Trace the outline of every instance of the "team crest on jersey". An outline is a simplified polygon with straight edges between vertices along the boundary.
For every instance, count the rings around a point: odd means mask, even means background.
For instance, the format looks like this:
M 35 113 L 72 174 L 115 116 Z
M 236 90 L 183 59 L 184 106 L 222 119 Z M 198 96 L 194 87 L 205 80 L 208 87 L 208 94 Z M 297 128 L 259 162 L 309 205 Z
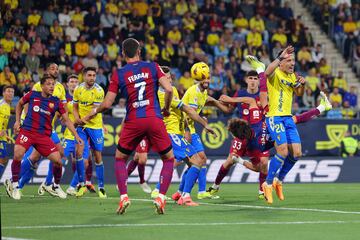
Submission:
M 49 108 L 54 108 L 54 103 L 49 103 Z

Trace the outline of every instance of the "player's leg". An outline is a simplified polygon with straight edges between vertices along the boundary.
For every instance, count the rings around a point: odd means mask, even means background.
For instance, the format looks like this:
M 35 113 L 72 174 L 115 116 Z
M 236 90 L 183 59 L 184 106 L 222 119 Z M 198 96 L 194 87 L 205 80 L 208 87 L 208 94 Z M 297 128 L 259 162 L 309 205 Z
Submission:
M 34 148 L 31 146 L 26 152 L 22 160 L 21 165 L 21 169 L 19 183 L 19 188 L 22 189 L 26 183 L 27 185 L 33 177 L 34 174 L 36 170 L 38 164 L 36 164 L 34 160 L 33 162 L 30 158 L 30 156 Z M 41 195 L 45 192 L 43 190 L 42 192 L 38 192 L 39 195 Z
M 93 155 L 88 142 L 87 141 L 84 147 L 84 152 L 83 156 L 85 168 L 85 174 L 86 180 L 85 185 L 87 189 L 90 193 L 96 193 L 95 187 L 92 183 L 91 178 L 92 180 L 93 168 L 93 164 L 92 157 Z
M 138 173 L 140 181 L 140 186 L 145 193 L 151 193 L 151 189 L 149 185 L 146 183 L 145 178 L 145 166 L 147 161 L 148 153 L 146 152 L 142 153 L 139 153 L 138 171 Z
M 83 127 L 79 127 L 76 129 L 79 136 L 82 140 L 83 144 L 79 145 L 81 144 L 76 143 L 76 169 L 77 177 L 79 182 L 79 186 L 77 190 L 76 196 L 79 197 L 83 196 L 87 190 L 87 189 L 84 182 L 85 173 L 85 169 L 84 158 L 83 158 L 85 146 L 88 141 L 88 137 Z
M 63 166 L 60 152 L 58 151 L 56 151 L 51 153 L 46 157 L 53 162 L 53 170 L 54 182 L 51 187 L 54 192 L 56 192 L 56 196 L 57 196 L 60 198 L 64 199 L 68 196 L 67 195 L 62 189 L 60 185 L 60 181 L 62 176 L 62 166 Z
M 70 159 L 72 163 L 73 175 L 73 177 L 68 188 L 67 187 L 66 192 L 68 195 L 75 196 L 76 194 L 76 187 L 78 183 L 78 178 L 76 170 L 75 145 L 75 140 L 73 140 L 65 139 L 63 142 L 64 154 L 65 158 Z
M 138 165 L 139 158 L 139 154 L 137 150 L 136 151 L 132 160 L 130 160 L 127 166 L 128 177 L 129 176 L 130 176 L 133 171 L 135 170 Z
M 10 197 L 17 200 L 21 199 L 21 193 L 19 188 L 18 187 L 18 182 L 20 177 L 21 165 L 21 160 L 23 157 L 28 148 L 33 144 L 33 140 L 30 132 L 21 129 L 16 139 L 14 149 L 14 155 L 11 167 L 12 176 L 11 180 L 9 179 L 5 180 L 4 184 L 8 195 Z
M 271 139 L 275 141 L 275 146 L 276 152 L 275 156 L 270 159 L 270 162 L 267 176 L 266 181 L 263 185 L 263 188 L 266 199 L 269 204 L 273 203 L 272 195 L 272 184 L 276 174 L 283 164 L 288 154 L 288 149 L 287 138 L 284 123 L 284 117 L 270 117 L 266 119 L 267 129 L 268 129 Z
M 6 158 L 8 157 L 7 154 L 7 145 L 6 141 L 0 141 L 0 177 L 1 177 L 6 164 L 7 164 L 8 159 Z
M 85 128 L 86 133 L 89 138 L 90 142 L 90 145 L 93 150 L 95 162 L 95 169 L 98 182 L 98 193 L 100 198 L 105 198 L 107 197 L 106 192 L 104 188 L 104 166 L 102 158 L 102 152 L 104 143 L 103 130 L 104 129 L 95 129 Z

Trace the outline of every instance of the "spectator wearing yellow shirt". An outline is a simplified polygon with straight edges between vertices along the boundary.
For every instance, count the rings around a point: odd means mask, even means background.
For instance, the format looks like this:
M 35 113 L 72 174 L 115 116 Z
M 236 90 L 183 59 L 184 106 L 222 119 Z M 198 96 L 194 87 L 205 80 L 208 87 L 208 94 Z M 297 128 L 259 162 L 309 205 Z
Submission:
M 38 26 L 38 25 L 40 21 L 41 17 L 38 13 L 38 10 L 36 9 L 32 10 L 30 10 L 31 14 L 29 14 L 27 20 L 27 24 L 29 25 L 33 24 L 34 26 Z
M 244 16 L 242 12 L 238 12 L 236 19 L 234 20 L 234 24 L 236 28 L 239 27 L 246 29 L 250 26 L 249 25 L 248 21 Z
M 193 85 L 194 85 L 194 79 L 192 79 L 189 72 L 187 71 L 185 71 L 183 75 L 184 76 L 181 76 L 179 80 L 179 84 L 181 84 L 184 88 L 186 90 Z
M 17 8 L 19 3 L 18 0 L 4 0 L 4 5 L 10 5 L 11 10 L 13 10 Z
M 220 39 L 215 27 L 211 27 L 211 29 L 207 36 L 206 41 L 208 45 L 213 46 L 217 45 L 218 44 Z
M 334 103 L 338 103 L 340 106 L 342 103 L 342 97 L 340 93 L 339 94 L 339 89 L 335 87 L 332 92 L 329 96 L 329 99 L 332 104 Z
M 304 60 L 308 63 L 312 62 L 312 57 L 310 52 L 306 46 L 303 46 L 297 54 L 297 59 L 299 62 L 303 60 Z
M 118 45 L 116 43 L 113 38 L 110 38 L 107 45 L 106 46 L 106 51 L 111 61 L 114 61 L 117 57 L 119 53 L 120 49 Z
M 4 70 L 0 75 L 0 86 L 2 86 L 7 85 L 5 86 L 12 85 L 16 85 L 16 79 L 14 73 L 12 73 L 9 66 L 5 66 Z
M 146 53 L 150 55 L 150 60 L 155 61 L 157 61 L 159 53 L 160 53 L 159 48 L 156 44 L 155 45 L 154 39 L 153 37 L 149 37 L 149 43 L 145 45 L 145 47 Z
M 350 105 L 349 101 L 344 101 L 342 110 L 341 111 L 343 118 L 344 119 L 353 119 L 356 113 L 352 107 Z
M 138 15 L 142 17 L 146 15 L 149 7 L 147 3 L 143 0 L 137 0 L 133 3 L 132 8 L 132 9 L 136 9 L 138 14 Z
M 188 5 L 189 5 L 189 10 L 191 14 L 197 15 L 198 13 L 198 5 L 196 0 L 191 0 Z
M 314 92 L 315 92 L 317 88 L 318 88 L 320 84 L 320 80 L 318 76 L 317 78 L 316 71 L 316 70 L 317 69 L 313 68 L 308 71 L 308 76 L 305 77 L 306 82 L 307 86 L 309 86 L 313 93 Z
M 0 40 L 0 44 L 3 48 L 4 52 L 9 54 L 9 53 L 13 52 L 12 51 L 15 47 L 15 43 L 12 39 L 12 35 L 11 32 L 6 32 L 5 37 Z
M 32 80 L 31 74 L 28 71 L 27 67 L 24 66 L 21 71 L 17 75 L 17 85 L 19 90 L 22 91 L 26 91 L 29 87 Z
M 84 28 L 84 17 L 79 6 L 78 6 L 76 7 L 75 8 L 75 12 L 71 17 L 71 18 L 74 23 L 75 27 L 76 27 L 81 30 L 85 29 Z
M 53 24 L 54 25 L 50 27 L 50 32 L 54 39 L 58 39 L 61 40 L 63 36 L 63 32 L 64 32 L 62 27 L 59 25 L 59 21 L 58 20 L 54 20 Z
M 262 19 L 260 14 L 256 14 L 255 16 L 250 19 L 250 29 L 257 29 L 261 34 L 265 29 L 265 25 L 263 19 Z
M 30 45 L 28 41 L 27 42 L 24 36 L 20 36 L 19 41 L 18 40 L 15 44 L 15 48 L 19 51 L 21 55 L 26 55 L 30 48 Z
M 319 72 L 321 76 L 329 76 L 331 73 L 331 69 L 330 65 L 328 65 L 326 60 L 327 59 L 323 58 L 320 60 L 319 67 Z
M 190 29 L 188 30 L 194 31 L 195 30 L 196 22 L 191 16 L 191 13 L 190 12 L 186 12 L 184 16 L 182 21 L 183 23 L 183 28 L 186 29 Z
M 273 44 L 276 41 L 280 43 L 282 47 L 286 47 L 287 43 L 287 37 L 284 33 L 284 29 L 282 28 L 278 28 L 275 34 L 272 36 L 271 41 Z
M 105 5 L 105 9 L 109 9 L 110 13 L 114 15 L 117 15 L 119 11 L 119 10 L 118 6 L 114 3 L 114 0 L 109 0 L 109 2 Z
M 176 11 L 177 15 L 182 16 L 187 12 L 189 11 L 188 5 L 186 1 L 184 0 L 180 0 L 176 5 Z
M 257 29 L 253 28 L 248 34 L 246 38 L 246 41 L 249 47 L 255 47 L 257 48 L 261 46 L 262 44 L 262 36 Z
M 175 52 L 173 47 L 171 41 L 168 40 L 166 43 L 165 47 L 162 49 L 161 53 L 161 57 L 164 62 L 164 65 L 170 65 L 171 63 L 171 58 L 174 56 Z
M 338 75 L 334 80 L 333 85 L 333 87 L 336 87 L 343 90 L 344 91 L 348 91 L 348 87 L 347 82 L 343 75 L 343 73 L 344 72 L 340 71 L 339 70 Z
M 75 45 L 75 54 L 79 57 L 83 57 L 87 55 L 89 51 L 89 45 L 86 40 L 84 35 L 82 35 L 79 40 Z
M 355 31 L 357 28 L 356 24 L 353 20 L 352 16 L 350 15 L 349 15 L 346 22 L 343 23 L 343 31 L 346 33 L 351 33 L 355 32 Z
M 173 26 L 172 30 L 170 30 L 167 34 L 167 40 L 168 40 L 174 45 L 178 45 L 181 40 L 182 36 L 181 32 L 179 31 L 178 26 Z

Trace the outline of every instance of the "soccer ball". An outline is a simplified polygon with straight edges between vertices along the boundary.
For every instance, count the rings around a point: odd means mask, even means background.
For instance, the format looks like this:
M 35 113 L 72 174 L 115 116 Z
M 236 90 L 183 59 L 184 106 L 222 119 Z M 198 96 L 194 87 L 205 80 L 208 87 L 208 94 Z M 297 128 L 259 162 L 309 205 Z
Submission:
M 210 69 L 208 65 L 206 63 L 202 62 L 197 62 L 199 63 L 195 63 L 191 68 L 191 77 L 196 80 L 198 81 L 202 81 L 210 78 Z

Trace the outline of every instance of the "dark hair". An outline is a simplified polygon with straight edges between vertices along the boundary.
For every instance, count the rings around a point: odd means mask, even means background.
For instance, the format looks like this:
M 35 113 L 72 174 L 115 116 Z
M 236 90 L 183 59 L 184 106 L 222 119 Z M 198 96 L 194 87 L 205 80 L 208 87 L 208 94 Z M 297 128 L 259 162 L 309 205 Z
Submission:
M 51 79 L 55 80 L 53 76 L 49 74 L 44 74 L 42 78 L 40 80 L 40 84 L 43 85 L 46 81 L 47 79 Z
M 71 74 L 67 77 L 66 82 L 70 82 L 68 81 L 72 78 L 74 78 L 78 79 L 78 76 L 75 74 Z
M 247 121 L 244 120 L 239 118 L 233 118 L 228 121 L 228 129 L 234 137 L 241 139 L 250 139 L 252 135 L 252 131 Z
M 94 71 L 96 74 L 97 70 L 95 67 L 85 67 L 83 70 L 83 74 L 85 74 L 89 71 Z
M 161 70 L 162 69 L 164 73 L 169 73 L 170 72 L 170 68 L 167 66 L 161 66 Z
M 15 90 L 15 87 L 11 85 L 7 85 L 9 86 L 4 86 L 3 89 L 3 94 L 7 89 L 11 89 Z
M 247 72 L 245 76 L 245 77 L 254 76 L 258 77 L 258 73 L 256 71 L 252 70 L 251 70 Z
M 54 62 L 51 62 L 46 64 L 46 69 L 47 69 L 52 65 L 54 64 L 58 66 L 58 64 Z
M 132 38 L 126 38 L 122 43 L 122 48 L 125 55 L 125 57 L 131 58 L 135 57 L 135 56 L 137 52 L 140 47 L 140 45 L 138 41 L 136 39 Z

